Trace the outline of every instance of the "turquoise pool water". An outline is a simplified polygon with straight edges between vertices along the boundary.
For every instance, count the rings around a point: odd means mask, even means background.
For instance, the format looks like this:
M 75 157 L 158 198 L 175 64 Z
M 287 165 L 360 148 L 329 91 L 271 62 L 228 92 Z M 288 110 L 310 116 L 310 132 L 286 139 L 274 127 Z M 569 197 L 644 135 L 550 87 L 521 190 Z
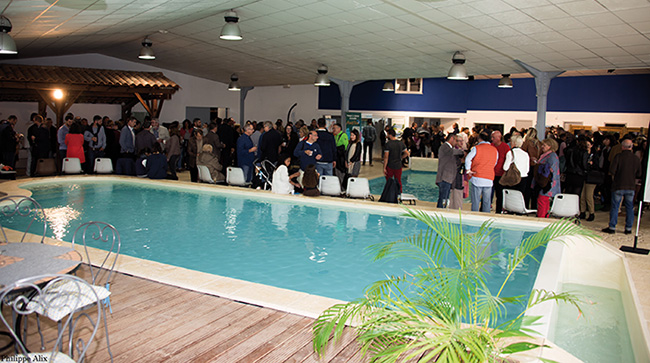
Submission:
M 402 175 L 403 193 L 413 194 L 420 200 L 433 202 L 437 202 L 439 190 L 435 182 L 437 173 L 432 172 L 404 170 Z M 371 193 L 377 195 L 381 195 L 385 184 L 386 178 L 382 177 L 369 180 L 370 189 Z
M 584 302 L 581 306 L 585 315 L 580 317 L 578 312 L 574 307 L 567 304 L 559 304 L 557 317 L 554 330 L 549 338 L 559 346 L 563 348 L 586 363 L 608 363 L 612 362 L 631 363 L 636 362 L 634 355 L 621 295 L 620 290 L 576 284 L 563 284 L 561 291 L 576 293 Z
M 113 224 L 122 235 L 122 254 L 205 272 L 349 301 L 360 296 L 365 286 L 390 274 L 399 274 L 416 266 L 412 260 L 395 260 L 388 262 L 372 262 L 365 250 L 368 245 L 382 241 L 397 240 L 413 234 L 424 225 L 409 218 L 365 212 L 354 209 L 340 209 L 299 204 L 301 199 L 266 202 L 256 197 L 238 196 L 216 191 L 205 192 L 116 181 L 91 181 L 69 184 L 31 184 L 26 186 L 47 211 L 52 236 L 69 241 L 71 232 L 84 221 L 97 220 Z M 494 232 L 496 242 L 491 252 L 498 252 L 499 265 L 504 267 L 507 256 L 531 231 L 500 229 Z M 531 258 L 514 276 L 506 295 L 529 295 L 535 280 L 539 264 Z M 495 285 L 503 279 L 503 270 L 493 270 Z M 540 249 L 535 256 L 540 261 L 544 253 Z M 475 231 L 478 227 L 466 226 L 469 231 Z M 521 310 L 512 309 L 511 314 L 518 314 Z

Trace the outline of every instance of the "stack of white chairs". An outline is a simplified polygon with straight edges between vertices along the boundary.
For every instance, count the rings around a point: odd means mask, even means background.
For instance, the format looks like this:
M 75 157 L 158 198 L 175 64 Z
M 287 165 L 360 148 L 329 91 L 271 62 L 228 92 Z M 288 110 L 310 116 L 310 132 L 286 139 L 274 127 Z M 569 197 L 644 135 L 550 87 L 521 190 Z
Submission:
M 100 174 L 109 174 L 113 173 L 113 169 L 112 160 L 109 158 L 95 158 L 94 172 Z
M 560 193 L 555 195 L 553 199 L 552 205 L 549 214 L 552 216 L 562 218 L 572 217 L 576 217 L 580 215 L 579 200 L 579 196 L 575 194 L 564 194 Z
M 228 185 L 232 185 L 246 187 L 252 183 L 247 182 L 242 168 L 236 167 L 228 167 L 226 175 L 226 181 Z
M 503 210 L 511 213 L 520 214 L 524 215 L 537 212 L 537 209 L 526 209 L 525 202 L 523 194 L 520 191 L 511 189 L 503 189 Z
M 321 194 L 322 195 L 337 196 L 341 196 L 342 193 L 340 184 L 340 180 L 338 177 L 334 176 L 325 175 L 321 175 L 319 179 L 319 184 L 318 188 Z
M 346 191 L 346 196 L 352 198 L 357 198 L 368 199 L 374 200 L 374 198 L 370 192 L 369 182 L 367 178 L 351 177 L 348 179 L 348 183 Z
M 197 165 L 198 171 L 198 178 L 200 182 L 208 183 L 211 184 L 215 184 L 215 181 L 213 180 L 211 175 L 207 166 L 203 165 Z
M 66 174 L 78 174 L 82 173 L 81 163 L 79 158 L 64 158 L 62 166 L 62 172 Z

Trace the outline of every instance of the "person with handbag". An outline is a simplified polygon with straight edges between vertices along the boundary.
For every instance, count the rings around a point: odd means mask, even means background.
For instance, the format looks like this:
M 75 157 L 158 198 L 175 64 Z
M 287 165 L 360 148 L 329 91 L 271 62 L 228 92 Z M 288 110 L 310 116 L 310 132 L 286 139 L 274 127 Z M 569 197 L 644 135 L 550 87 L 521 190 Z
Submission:
M 588 139 L 585 142 L 587 157 L 587 163 L 586 176 L 580 199 L 580 218 L 583 219 L 586 217 L 586 221 L 593 221 L 595 217 L 594 192 L 597 186 L 604 183 L 605 179 L 605 175 L 602 171 L 603 159 L 601 153 L 594 153 L 592 140 Z M 587 212 L 590 216 L 585 216 Z
M 512 147 L 511 151 L 506 154 L 505 160 L 503 165 L 504 173 L 499 182 L 508 189 L 512 189 L 520 191 L 523 194 L 528 184 L 528 174 L 530 170 L 529 154 L 520 147 L 523 145 L 523 137 L 519 135 L 513 135 L 510 140 Z
M 558 149 L 558 143 L 552 138 L 548 138 L 541 141 L 541 149 L 542 153 L 536 166 L 533 183 L 534 191 L 538 192 L 537 203 L 537 217 L 542 218 L 547 218 L 550 210 L 550 205 L 551 201 L 556 194 L 561 193 L 559 157 L 556 152 Z
M 492 145 L 497 149 L 498 153 L 497 163 L 494 167 L 494 183 L 493 194 L 495 198 L 495 212 L 498 214 L 502 213 L 503 199 L 503 185 L 499 182 L 505 171 L 503 167 L 506 155 L 510 152 L 510 147 L 507 143 L 503 141 L 502 133 L 498 130 L 494 130 L 491 134 Z

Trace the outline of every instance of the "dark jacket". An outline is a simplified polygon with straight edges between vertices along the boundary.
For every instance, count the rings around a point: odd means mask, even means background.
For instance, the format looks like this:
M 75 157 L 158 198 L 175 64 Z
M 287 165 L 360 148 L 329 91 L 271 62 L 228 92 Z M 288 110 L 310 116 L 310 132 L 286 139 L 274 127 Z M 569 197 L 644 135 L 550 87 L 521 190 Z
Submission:
M 612 186 L 612 191 L 621 190 L 635 190 L 636 186 L 636 179 L 642 177 L 641 164 L 640 159 L 630 150 L 624 150 L 615 156 L 610 166 L 610 172 L 613 181 Z
M 325 130 L 317 130 L 318 135 L 318 139 L 316 142 L 320 147 L 322 154 L 322 158 L 318 162 L 326 162 L 328 163 L 336 161 L 337 152 L 336 149 L 336 145 L 334 137 L 332 134 Z
M 456 174 L 458 174 L 457 157 L 464 154 L 464 150 L 452 148 L 446 141 L 445 143 L 441 145 L 438 151 L 438 155 L 439 161 L 436 179 L 436 183 L 445 182 L 451 184 L 456 180 Z
M 204 136 L 203 140 L 203 144 L 210 144 L 213 148 L 212 154 L 219 157 L 221 154 L 221 150 L 225 145 L 221 142 L 220 138 L 217 133 L 210 131 Z
M 278 131 L 274 129 L 270 129 L 269 131 L 264 133 L 261 137 L 259 142 L 260 156 L 260 160 L 268 160 L 274 163 L 278 162 L 278 154 L 280 146 L 282 142 L 282 135 Z
M 146 170 L 148 178 L 153 179 L 166 179 L 167 175 L 168 164 L 166 155 L 157 153 L 159 154 L 152 154 L 147 157 Z
M 294 155 L 300 159 L 300 164 L 301 170 L 305 170 L 310 163 L 315 165 L 317 161 L 316 158 L 317 155 L 322 155 L 322 151 L 318 143 L 311 144 L 311 145 L 306 142 L 308 141 L 301 141 L 296 147 L 294 151 Z M 304 150 L 312 150 L 313 152 L 311 156 L 307 155 Z

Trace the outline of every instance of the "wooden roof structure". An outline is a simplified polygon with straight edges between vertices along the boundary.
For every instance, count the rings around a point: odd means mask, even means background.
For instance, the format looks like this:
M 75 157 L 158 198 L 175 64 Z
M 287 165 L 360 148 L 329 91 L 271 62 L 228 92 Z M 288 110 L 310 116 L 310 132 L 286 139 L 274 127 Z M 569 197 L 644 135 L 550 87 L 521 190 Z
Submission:
M 44 114 L 48 105 L 57 115 L 57 122 L 62 123 L 64 113 L 75 103 L 118 104 L 122 105 L 122 114 L 125 118 L 137 103 L 141 103 L 149 114 L 153 117 L 159 117 L 164 100 L 169 99 L 181 87 L 160 72 L 149 72 L 83 68 L 51 66 L 18 65 L 13 64 L 0 64 L 0 101 L 23 102 L 39 102 L 39 113 Z M 53 91 L 57 89 L 63 90 L 64 97 L 59 100 L 54 97 Z

